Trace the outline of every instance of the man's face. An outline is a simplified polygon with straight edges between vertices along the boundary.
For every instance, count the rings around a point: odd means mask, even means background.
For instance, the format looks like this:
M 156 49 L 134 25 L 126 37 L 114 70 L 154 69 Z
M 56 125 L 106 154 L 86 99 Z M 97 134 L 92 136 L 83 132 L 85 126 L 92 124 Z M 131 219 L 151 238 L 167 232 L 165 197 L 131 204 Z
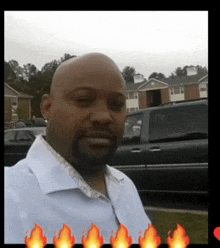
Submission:
M 91 164 L 94 166 L 107 163 L 116 149 L 119 142 L 123 136 L 125 116 L 125 104 L 126 100 L 125 93 L 125 88 L 121 74 L 114 69 L 105 69 L 105 66 L 83 67 L 76 67 L 63 74 L 63 80 L 59 87 L 59 89 L 53 96 L 53 102 L 51 106 L 51 113 L 49 122 L 50 130 L 54 136 L 53 141 L 64 156 L 70 162 L 77 162 L 83 164 Z

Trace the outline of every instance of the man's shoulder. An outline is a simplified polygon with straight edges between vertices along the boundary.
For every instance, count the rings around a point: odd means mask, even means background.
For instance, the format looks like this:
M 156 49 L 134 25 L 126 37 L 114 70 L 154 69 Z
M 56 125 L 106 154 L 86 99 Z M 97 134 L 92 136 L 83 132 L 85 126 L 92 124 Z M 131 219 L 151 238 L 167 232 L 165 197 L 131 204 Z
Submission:
M 5 191 L 9 190 L 13 188 L 18 190 L 21 188 L 25 187 L 26 183 L 28 180 L 33 174 L 30 169 L 28 165 L 28 163 L 26 159 L 22 159 L 24 160 L 21 160 L 13 166 L 9 167 L 4 167 L 5 177 Z
M 23 159 L 19 161 L 14 165 L 9 167 L 7 166 L 4 167 L 5 173 L 8 175 L 13 175 L 14 173 L 18 174 L 16 173 L 22 173 L 20 174 L 27 172 L 28 170 L 28 163 L 27 159 Z
M 133 184 L 133 181 L 124 173 L 116 168 L 112 166 L 107 165 L 109 166 L 108 167 L 112 175 L 118 179 L 116 180 L 122 181 L 122 180 L 127 183 Z

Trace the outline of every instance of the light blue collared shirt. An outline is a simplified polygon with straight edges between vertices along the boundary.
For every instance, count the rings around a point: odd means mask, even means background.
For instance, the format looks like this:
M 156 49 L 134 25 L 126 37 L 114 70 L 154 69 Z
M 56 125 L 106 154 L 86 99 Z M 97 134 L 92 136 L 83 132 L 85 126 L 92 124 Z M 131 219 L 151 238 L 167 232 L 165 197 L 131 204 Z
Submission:
M 127 227 L 129 231 L 129 235 L 133 237 L 133 243 L 138 243 L 138 239 L 141 231 L 148 229 L 148 224 L 151 223 L 145 212 L 136 188 L 131 180 L 123 173 L 107 165 L 107 172 L 105 176 L 106 185 L 109 198 L 94 190 L 86 183 L 76 170 L 49 145 L 40 134 L 34 142 L 28 152 L 26 158 L 20 161 L 14 166 L 5 168 L 5 243 L 15 243 L 19 244 L 25 242 L 26 231 L 29 231 L 29 238 L 31 232 L 35 227 L 35 223 L 41 226 L 48 240 L 48 244 L 52 244 L 55 232 L 59 233 L 62 228 L 64 223 L 70 227 L 72 231 L 72 236 L 75 236 L 77 245 L 82 242 L 83 232 L 86 231 L 86 237 L 93 223 L 99 228 L 106 244 L 110 243 L 112 231 L 114 231 L 114 237 L 121 223 Z

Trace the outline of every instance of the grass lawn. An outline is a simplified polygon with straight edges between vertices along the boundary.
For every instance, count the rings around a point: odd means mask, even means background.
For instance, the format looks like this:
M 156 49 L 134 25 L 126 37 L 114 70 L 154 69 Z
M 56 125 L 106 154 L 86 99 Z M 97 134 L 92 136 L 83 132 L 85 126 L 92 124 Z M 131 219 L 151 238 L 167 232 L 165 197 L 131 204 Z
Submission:
M 208 217 L 207 215 L 203 215 L 180 213 L 176 213 L 164 212 L 156 211 L 154 212 L 153 213 L 154 217 L 154 221 L 153 225 L 157 230 L 157 235 L 161 237 L 162 241 L 162 244 L 167 244 L 168 231 L 171 230 L 171 237 L 173 237 L 173 232 L 177 227 L 177 223 L 181 225 L 186 231 L 186 235 L 189 236 L 190 240 L 190 244 L 208 244 Z

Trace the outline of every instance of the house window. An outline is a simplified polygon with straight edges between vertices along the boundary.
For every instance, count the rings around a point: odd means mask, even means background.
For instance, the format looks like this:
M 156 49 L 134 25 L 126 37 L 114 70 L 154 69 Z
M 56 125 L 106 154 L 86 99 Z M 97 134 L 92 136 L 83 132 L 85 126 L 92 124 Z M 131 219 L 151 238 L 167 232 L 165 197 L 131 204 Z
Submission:
M 184 92 L 184 87 L 176 86 L 170 88 L 171 95 L 178 94 L 183 94 Z
M 194 139 L 204 139 L 208 137 L 208 108 L 206 104 L 199 104 L 201 105 L 181 106 L 175 108 L 161 109 L 156 109 L 150 112 L 149 133 L 149 142 L 153 143 L 162 142 L 172 142 L 181 140 Z
M 128 113 L 135 112 L 133 111 L 138 111 L 140 109 L 137 107 L 133 108 L 127 108 L 126 111 Z
M 208 87 L 208 84 L 206 82 L 205 84 L 201 84 L 200 87 L 200 91 L 207 91 Z
M 137 99 L 138 97 L 138 92 L 129 92 L 131 93 L 127 93 L 127 99 Z
M 200 91 L 206 91 L 206 88 L 200 88 Z
M 17 98 L 16 97 L 12 97 L 14 98 L 11 98 L 12 106 L 17 106 L 18 102 Z
M 174 87 L 174 94 L 179 94 L 179 87 Z
M 209 96 L 208 95 L 208 83 L 202 83 L 199 85 L 200 97 L 201 98 Z
M 184 94 L 184 87 L 180 87 L 180 93 L 183 94 Z
M 18 120 L 17 107 L 18 109 L 18 99 L 16 97 L 12 97 L 14 98 L 11 98 L 12 110 L 12 120 L 14 121 Z
M 128 99 L 134 99 L 134 96 L 133 92 L 129 92 L 131 93 L 128 93 Z
M 134 99 L 137 99 L 138 97 L 138 92 L 134 92 Z
M 183 101 L 185 98 L 184 91 L 184 87 L 180 86 L 174 86 L 170 88 L 170 100 L 171 102 L 178 101 Z
M 130 116 L 126 117 L 125 123 L 125 127 L 124 131 L 123 140 L 120 142 L 124 145 L 128 144 L 139 143 L 140 141 L 141 132 L 142 124 L 143 114 L 137 114 Z

